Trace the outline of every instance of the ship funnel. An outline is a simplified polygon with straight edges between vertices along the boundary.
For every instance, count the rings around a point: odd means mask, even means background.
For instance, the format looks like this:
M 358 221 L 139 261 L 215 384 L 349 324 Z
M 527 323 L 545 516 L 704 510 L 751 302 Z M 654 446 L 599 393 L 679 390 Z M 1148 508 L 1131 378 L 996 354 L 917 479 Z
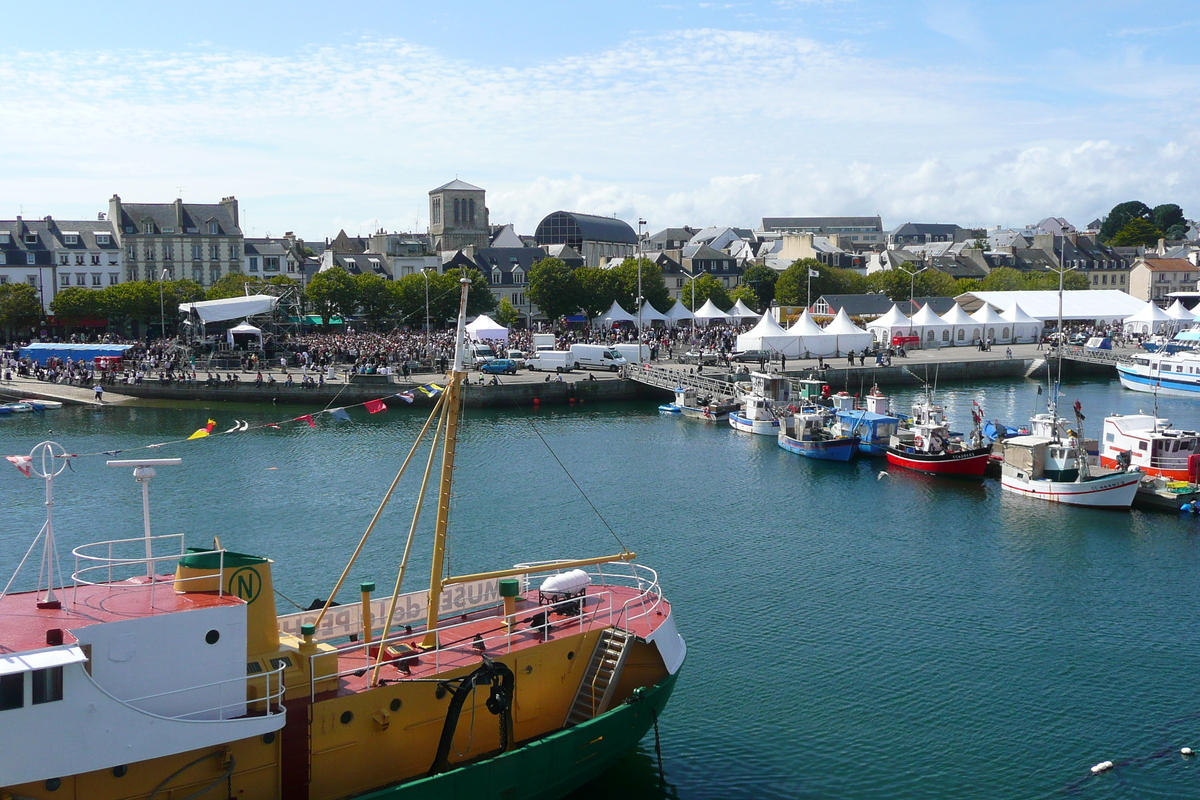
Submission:
M 262 557 L 228 551 L 190 548 L 190 554 L 181 559 L 176 571 L 175 590 L 182 592 L 218 592 L 239 597 L 247 603 L 247 652 L 252 657 L 258 654 L 279 651 L 278 624 L 270 560 Z

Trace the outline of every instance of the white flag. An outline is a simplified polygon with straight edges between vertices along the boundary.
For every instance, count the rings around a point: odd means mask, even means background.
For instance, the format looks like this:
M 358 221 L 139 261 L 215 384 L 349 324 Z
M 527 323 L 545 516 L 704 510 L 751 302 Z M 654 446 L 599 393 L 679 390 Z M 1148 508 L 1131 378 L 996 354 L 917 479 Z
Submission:
M 820 273 L 816 270 L 813 269 L 809 269 L 808 272 L 809 277 L 820 277 Z

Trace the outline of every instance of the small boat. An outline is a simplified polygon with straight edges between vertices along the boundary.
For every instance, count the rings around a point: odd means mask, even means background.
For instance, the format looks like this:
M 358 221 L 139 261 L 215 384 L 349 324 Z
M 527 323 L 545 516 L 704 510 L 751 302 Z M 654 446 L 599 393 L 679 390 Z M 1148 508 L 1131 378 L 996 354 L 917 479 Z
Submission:
M 875 385 L 861 403 L 844 391 L 832 396 L 838 433 L 856 436 L 860 453 L 873 456 L 886 456 L 886 450 L 891 438 L 897 431 L 902 420 L 891 412 L 888 398 Z
M 788 379 L 784 376 L 754 372 L 750 374 L 751 382 L 751 390 L 742 395 L 742 404 L 740 408 L 729 413 L 729 423 L 735 430 L 760 435 L 778 435 L 780 410 L 788 405 L 791 395 L 791 388 Z
M 734 400 L 710 397 L 698 398 L 696 389 L 689 387 L 676 387 L 675 392 L 676 396 L 675 405 L 683 417 L 708 422 L 716 422 L 725 421 L 728 417 L 730 412 L 738 407 Z
M 807 406 L 795 413 L 786 415 L 781 419 L 777 442 L 780 447 L 790 452 L 810 458 L 839 461 L 849 461 L 858 453 L 858 437 L 851 435 L 842 435 L 837 432 L 833 423 L 833 416 L 829 409 Z
M 27 404 L 34 408 L 49 409 L 60 409 L 63 407 L 63 403 L 59 401 L 35 399 L 21 399 L 19 403 Z
M 1142 476 L 1138 471 L 1093 471 L 1081 438 L 1071 429 L 1065 440 L 1038 435 L 1018 436 L 1004 441 L 1004 460 L 1001 473 L 1001 485 L 1004 490 L 1029 497 L 1078 506 L 1129 509 L 1137 493 Z M 1082 429 L 1083 416 L 1077 400 L 1075 407 L 1078 428 Z
M 968 442 L 952 437 L 944 417 L 944 408 L 935 404 L 927 397 L 913 405 L 913 419 L 908 427 L 899 429 L 891 439 L 886 450 L 889 464 L 932 474 L 983 478 L 992 448 L 990 443 L 985 444 L 977 423 Z
M 8 413 L 29 413 L 33 411 L 33 406 L 26 402 L 7 403 L 0 407 L 8 409 Z
M 681 409 L 673 403 L 669 403 L 667 404 L 663 404 L 658 407 L 658 411 L 662 414 L 667 415 L 681 415 Z

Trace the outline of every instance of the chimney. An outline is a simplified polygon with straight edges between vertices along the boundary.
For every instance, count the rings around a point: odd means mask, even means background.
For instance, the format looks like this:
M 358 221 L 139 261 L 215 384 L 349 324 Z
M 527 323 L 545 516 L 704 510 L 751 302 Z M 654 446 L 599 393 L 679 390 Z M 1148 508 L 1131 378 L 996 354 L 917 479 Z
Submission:
M 184 221 L 183 204 L 181 198 L 177 198 L 173 204 L 174 207 L 175 223 L 176 230 L 182 232 L 184 227 Z
M 226 208 L 231 217 L 235 227 L 240 227 L 237 199 L 233 196 L 223 197 L 221 201 L 221 205 Z

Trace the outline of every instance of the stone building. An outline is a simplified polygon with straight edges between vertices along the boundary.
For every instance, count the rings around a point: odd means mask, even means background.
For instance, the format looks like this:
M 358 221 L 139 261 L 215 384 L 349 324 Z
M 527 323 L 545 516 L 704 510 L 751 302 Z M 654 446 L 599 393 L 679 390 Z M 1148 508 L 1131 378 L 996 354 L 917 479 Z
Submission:
M 1173 300 L 1168 296 L 1174 292 L 1190 292 L 1195 290 L 1199 268 L 1186 258 L 1168 258 L 1138 257 L 1129 272 L 1129 292 L 1132 296 L 1144 301 L 1153 302 L 1161 307 L 1169 306 Z
M 108 216 L 124 258 L 126 280 L 156 280 L 165 273 L 167 280 L 190 278 L 205 287 L 210 287 L 226 274 L 242 271 L 244 240 L 238 217 L 238 202 L 232 195 L 215 204 L 193 204 L 177 199 L 172 203 L 152 204 L 126 204 L 116 194 L 110 199 Z
M 485 190 L 460 180 L 456 179 L 429 192 L 430 202 L 430 231 L 431 245 L 434 252 L 455 251 L 466 247 L 487 248 L 491 242 L 487 208 L 485 202 Z

